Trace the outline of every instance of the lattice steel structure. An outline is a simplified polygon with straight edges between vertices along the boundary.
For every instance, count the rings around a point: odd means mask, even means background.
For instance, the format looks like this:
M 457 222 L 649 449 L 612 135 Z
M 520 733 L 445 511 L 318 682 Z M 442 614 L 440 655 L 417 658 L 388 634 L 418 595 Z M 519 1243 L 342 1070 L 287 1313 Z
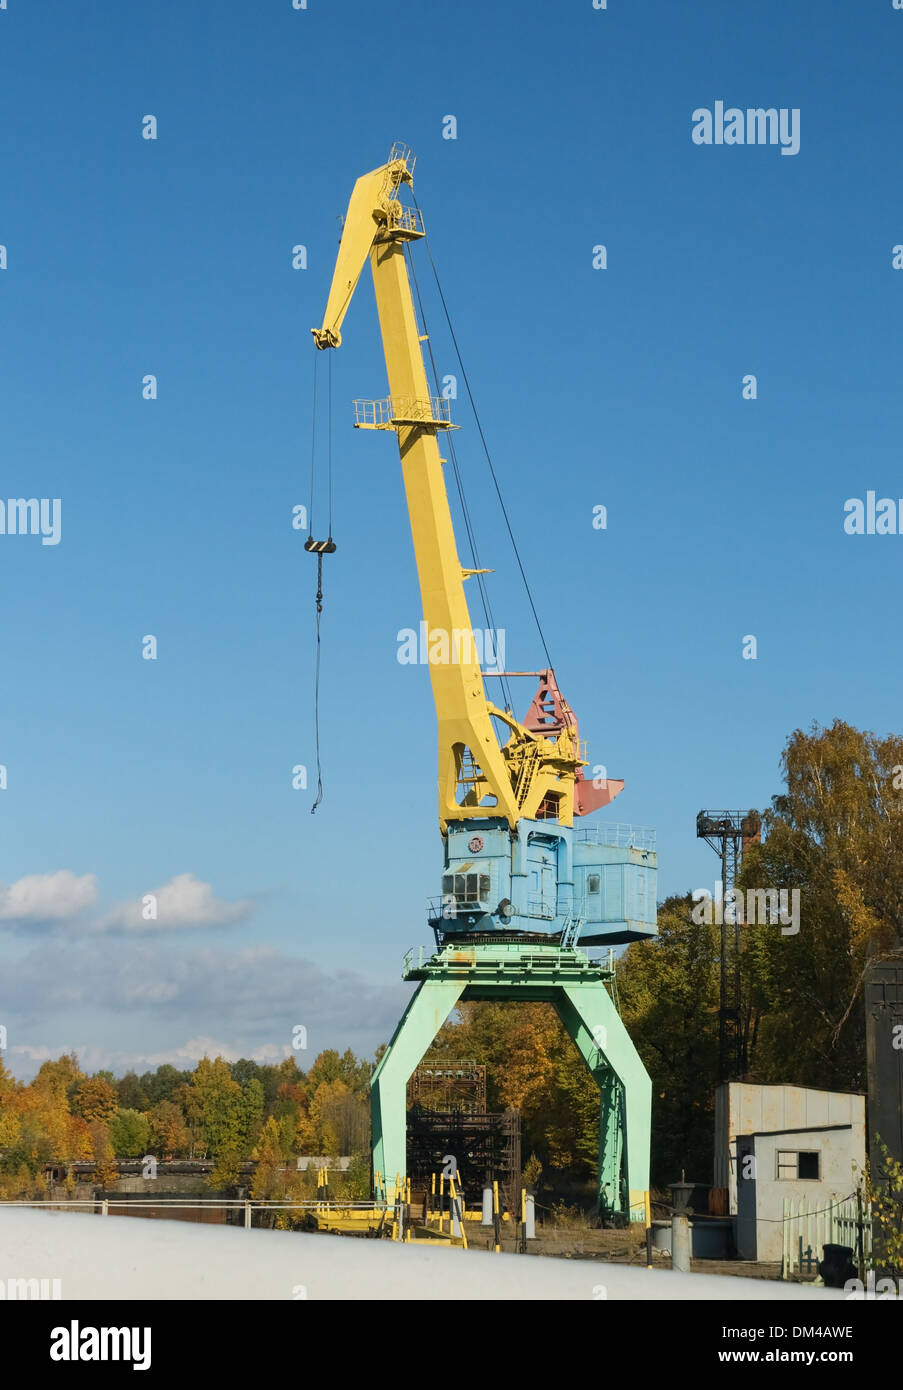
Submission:
M 469 1060 L 455 1061 L 429 1058 L 414 1070 L 408 1086 L 408 1108 L 420 1107 L 429 1111 L 449 1112 L 454 1111 L 464 1114 L 483 1114 L 487 1109 L 486 1066 Z
M 746 1073 L 748 1065 L 748 1039 L 742 1021 L 740 959 L 740 922 L 735 915 L 732 934 L 728 932 L 723 909 L 729 891 L 733 888 L 741 866 L 743 853 L 748 844 L 759 841 L 762 822 L 757 811 L 701 810 L 697 816 L 697 837 L 705 840 L 719 857 L 721 865 L 721 910 L 718 914 L 721 929 L 718 1069 L 718 1082 L 740 1079 Z
M 420 1200 L 431 1184 L 431 1174 L 443 1172 L 448 1156 L 453 1156 L 457 1166 L 457 1184 L 468 1205 L 478 1205 L 483 1185 L 498 1180 L 500 1203 L 513 1213 L 519 1212 L 521 1181 L 521 1135 L 520 1112 L 510 1109 L 502 1113 L 465 1114 L 460 1111 L 445 1113 L 415 1107 L 407 1116 L 407 1159 L 414 1201 Z

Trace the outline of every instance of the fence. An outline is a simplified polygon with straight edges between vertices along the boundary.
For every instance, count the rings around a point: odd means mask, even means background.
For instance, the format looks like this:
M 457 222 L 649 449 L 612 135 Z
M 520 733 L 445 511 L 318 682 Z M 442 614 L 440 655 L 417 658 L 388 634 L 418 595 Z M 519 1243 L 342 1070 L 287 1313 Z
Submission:
M 244 1199 L 196 1198 L 162 1195 L 156 1198 L 103 1198 L 79 1200 L 21 1200 L 0 1202 L 0 1214 L 8 1208 L 27 1208 L 65 1212 L 83 1211 L 104 1216 L 117 1213 L 140 1215 L 145 1208 L 147 1215 L 187 1212 L 203 1213 L 190 1219 L 202 1221 L 211 1219 L 214 1213 L 224 1212 L 223 1221 L 228 1221 L 228 1212 L 240 1214 L 242 1219 L 228 1224 L 241 1224 L 250 1229 L 253 1225 L 253 1213 L 295 1211 L 305 1213 L 327 1213 L 363 1221 L 372 1216 L 380 1216 L 386 1209 L 386 1201 L 345 1201 L 321 1198 L 291 1202 L 255 1201 Z
M 782 1278 L 787 1279 L 803 1272 L 814 1274 L 825 1244 L 837 1244 L 850 1247 L 853 1251 L 853 1262 L 864 1268 L 871 1267 L 872 1251 L 872 1206 L 859 1193 L 843 1198 L 836 1195 L 817 1199 L 813 1205 L 807 1197 L 783 1199 L 783 1235 Z
M 656 847 L 656 830 L 650 827 L 617 822 L 602 822 L 575 828 L 574 835 L 575 839 L 607 847 L 632 848 L 642 850 L 654 851 Z

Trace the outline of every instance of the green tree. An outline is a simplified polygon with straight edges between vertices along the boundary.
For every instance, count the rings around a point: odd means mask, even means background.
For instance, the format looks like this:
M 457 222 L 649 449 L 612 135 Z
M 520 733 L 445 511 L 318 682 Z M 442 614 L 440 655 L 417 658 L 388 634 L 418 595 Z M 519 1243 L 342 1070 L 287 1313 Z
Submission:
M 711 1172 L 714 1135 L 714 1089 L 717 1069 L 720 927 L 693 922 L 691 897 L 669 897 L 658 911 L 658 937 L 630 944 L 617 964 L 617 978 L 621 1017 L 653 1082 L 652 1150 L 652 1181 L 659 1186 L 678 1180 L 682 1168 L 696 1180 L 706 1181 Z
M 184 1085 L 190 1083 L 192 1073 L 188 1071 L 180 1071 L 169 1064 L 163 1064 L 154 1072 L 148 1071 L 141 1076 L 139 1083 L 151 1107 L 162 1100 L 175 1100 L 176 1092 Z
M 217 1163 L 207 1181 L 217 1190 L 236 1184 L 243 1153 L 247 1151 L 247 1127 L 249 1119 L 249 1107 L 240 1085 L 232 1078 L 228 1064 L 221 1056 L 212 1061 L 207 1057 L 200 1061 L 188 1084 L 180 1092 L 188 1120 L 204 1152 L 211 1153 Z
M 142 1157 L 148 1152 L 149 1138 L 149 1126 L 147 1116 L 132 1109 L 125 1109 L 117 1112 L 109 1122 L 109 1130 L 110 1140 L 114 1154 L 118 1157 L 133 1158 Z
M 249 1153 L 261 1130 L 264 1107 L 264 1092 L 262 1082 L 253 1076 L 241 1089 L 241 1131 L 240 1146 L 243 1154 Z
M 115 1082 L 119 1107 L 123 1109 L 131 1109 L 142 1111 L 149 1109 L 150 1103 L 147 1095 L 135 1071 L 130 1071 Z
M 248 1059 L 240 1059 L 229 1064 L 231 1076 L 238 1084 L 244 1087 L 253 1079 L 262 1082 L 263 1069 L 259 1063 Z
M 879 1140 L 879 1172 L 869 1176 L 868 1193 L 872 1202 L 872 1221 L 875 1263 L 882 1276 L 900 1279 L 903 1275 L 903 1164 L 894 1159 L 885 1144 Z

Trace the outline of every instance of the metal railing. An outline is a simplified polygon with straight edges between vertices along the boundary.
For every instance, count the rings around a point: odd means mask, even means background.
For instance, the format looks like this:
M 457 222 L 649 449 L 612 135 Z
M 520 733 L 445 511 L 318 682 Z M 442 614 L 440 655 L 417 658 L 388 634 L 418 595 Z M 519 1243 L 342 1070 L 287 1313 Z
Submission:
M 291 1202 L 257 1201 L 246 1199 L 195 1198 L 190 1200 L 171 1199 L 167 1193 L 154 1198 L 108 1198 L 64 1200 L 51 1197 L 45 1200 L 20 1200 L 0 1202 L 0 1213 L 4 1208 L 17 1207 L 61 1211 L 88 1209 L 90 1213 L 106 1216 L 116 1207 L 126 1212 L 135 1208 L 148 1207 L 164 1210 L 204 1211 L 213 1210 L 235 1210 L 244 1213 L 244 1227 L 251 1228 L 253 1213 L 267 1211 L 348 1212 L 381 1214 L 387 1207 L 386 1200 L 372 1200 L 348 1201 L 329 1198 L 317 1198 Z
M 458 946 L 447 944 L 439 950 L 421 945 L 409 948 L 404 957 L 403 974 L 406 978 L 412 970 L 421 971 L 425 968 L 438 972 L 445 970 L 465 969 L 489 973 L 509 969 L 514 974 L 522 972 L 525 966 L 530 969 L 545 968 L 584 971 L 588 965 L 594 971 L 613 972 L 614 966 L 613 950 L 608 947 L 606 959 L 588 955 L 579 947 L 564 947 L 556 942 L 547 947 L 533 943 L 522 943 L 508 941 L 499 944 L 497 955 L 491 951 L 491 943 L 483 942 L 479 946 L 469 943 Z
M 656 850 L 656 831 L 650 827 L 625 823 L 605 822 L 588 826 L 582 826 L 575 829 L 575 839 L 607 847 L 634 848 L 644 850 Z
M 422 214 L 419 209 L 407 207 L 398 202 L 396 212 L 393 208 L 394 217 L 391 225 L 393 229 L 404 231 L 414 236 L 425 235 L 425 228 Z
M 412 173 L 416 162 L 416 157 L 411 148 L 403 141 L 395 141 L 392 146 L 389 156 L 389 163 L 400 161 L 405 163 L 410 173 Z
M 450 424 L 450 400 L 444 397 L 433 396 L 426 398 L 385 398 L 378 400 L 355 399 L 354 403 L 355 427 L 390 428 L 397 424 L 412 423 L 433 423 L 446 426 Z

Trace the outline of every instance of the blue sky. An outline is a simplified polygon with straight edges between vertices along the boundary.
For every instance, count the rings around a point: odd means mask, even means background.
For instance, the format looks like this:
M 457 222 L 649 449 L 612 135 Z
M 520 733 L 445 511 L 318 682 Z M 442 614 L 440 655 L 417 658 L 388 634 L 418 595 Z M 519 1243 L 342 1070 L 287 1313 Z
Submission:
M 898 144 L 903 13 L 883 3 L 621 3 L 369 4 L 159 0 L 153 7 L 11 1 L 0 14 L 0 242 L 8 251 L 0 282 L 0 495 L 62 499 L 61 543 L 0 535 L 4 612 L 0 690 L 0 873 L 8 1063 L 20 1074 L 67 1046 L 98 1067 L 193 1059 L 206 1048 L 278 1058 L 301 1022 L 312 1049 L 349 1045 L 366 1054 L 390 1034 L 409 991 L 399 979 L 403 951 L 428 937 L 423 908 L 439 881 L 434 718 L 427 671 L 397 664 L 397 632 L 421 617 L 395 440 L 352 430 L 350 400 L 386 393 L 371 283 L 363 278 L 333 361 L 336 555 L 327 561 L 322 728 L 326 797 L 316 816 L 290 781 L 293 764 L 312 764 L 313 562 L 291 524 L 292 506 L 308 501 L 313 350 L 351 184 L 402 138 L 418 153 L 415 189 L 560 682 L 578 714 L 591 757 L 628 784 L 610 816 L 658 828 L 660 896 L 712 883 L 717 861 L 694 832 L 701 805 L 764 806 L 779 787 L 779 751 L 793 728 L 840 717 L 878 732 L 899 731 L 898 583 L 903 536 L 846 536 L 843 505 L 848 497 L 901 496 L 900 274 L 891 251 L 903 238 Z M 542 659 L 465 401 L 458 400 L 456 444 L 509 666 L 534 668 Z M 800 109 L 800 148 L 694 145 L 692 112 L 715 105 Z M 180 928 L 142 927 L 134 903 L 161 888 L 180 904 Z M 434 293 L 426 311 L 441 372 L 456 370 Z M 141 660 L 141 638 L 155 634 L 159 659 Z M 158 399 L 141 399 L 144 374 L 158 377 Z M 157 116 L 158 140 L 141 139 L 144 115 Z M 745 374 L 757 375 L 758 399 L 741 399 Z M 307 246 L 307 270 L 292 269 L 293 245 Z M 607 530 L 591 527 L 596 504 L 608 507 Z M 757 637 L 757 660 L 740 656 L 745 635 Z M 592 269 L 596 244 L 607 246 L 608 269 Z

